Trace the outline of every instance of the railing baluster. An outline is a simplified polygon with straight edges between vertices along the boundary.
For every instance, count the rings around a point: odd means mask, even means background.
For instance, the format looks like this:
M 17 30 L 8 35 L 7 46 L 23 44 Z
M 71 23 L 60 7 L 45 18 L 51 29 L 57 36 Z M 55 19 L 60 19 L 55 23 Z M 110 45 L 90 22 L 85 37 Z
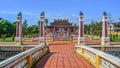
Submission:
M 42 46 L 37 46 L 31 49 L 27 50 L 23 52 L 8 59 L 0 63 L 0 68 L 12 68 L 10 67 L 15 68 L 31 68 L 34 63 L 35 63 L 42 57 L 50 51 L 47 50 L 49 50 L 47 45 L 40 45 Z M 22 47 L 18 48 L 21 50 L 24 50 L 24 48 Z
M 99 67 L 100 65 L 100 57 L 97 53 L 96 58 L 96 67 L 99 68 L 101 67 Z
M 103 52 L 89 47 L 87 46 L 76 46 L 77 51 L 75 51 L 79 54 L 81 54 L 81 56 L 82 56 L 86 59 L 97 68 L 120 68 L 120 59 L 118 58 Z
M 28 62 L 27 68 L 31 68 L 32 64 L 32 56 L 30 54 L 27 58 L 27 64 Z

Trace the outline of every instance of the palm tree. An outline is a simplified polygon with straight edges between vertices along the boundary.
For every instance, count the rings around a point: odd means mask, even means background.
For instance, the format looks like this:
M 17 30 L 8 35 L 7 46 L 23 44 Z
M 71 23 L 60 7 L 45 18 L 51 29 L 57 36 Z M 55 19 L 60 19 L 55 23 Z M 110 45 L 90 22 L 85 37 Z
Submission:
M 45 19 L 46 27 L 47 29 L 48 25 L 48 19 Z
M 22 23 L 22 27 L 23 31 L 22 29 L 23 35 L 27 35 L 27 29 L 28 27 L 27 20 L 24 20 L 23 25 Z

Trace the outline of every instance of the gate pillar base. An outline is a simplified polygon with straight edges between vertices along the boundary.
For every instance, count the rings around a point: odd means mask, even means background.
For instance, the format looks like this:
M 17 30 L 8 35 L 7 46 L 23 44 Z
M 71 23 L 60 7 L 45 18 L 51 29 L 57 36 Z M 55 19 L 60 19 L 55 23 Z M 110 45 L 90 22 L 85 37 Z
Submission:
M 84 45 L 85 43 L 85 38 L 83 37 L 79 37 L 78 40 L 78 45 Z
M 22 44 L 22 40 L 21 37 L 16 37 L 15 39 L 16 45 L 21 45 Z
M 110 41 L 109 37 L 102 37 L 101 40 L 101 45 L 110 45 Z
M 44 45 L 45 43 L 45 38 L 43 37 L 39 37 L 39 45 Z

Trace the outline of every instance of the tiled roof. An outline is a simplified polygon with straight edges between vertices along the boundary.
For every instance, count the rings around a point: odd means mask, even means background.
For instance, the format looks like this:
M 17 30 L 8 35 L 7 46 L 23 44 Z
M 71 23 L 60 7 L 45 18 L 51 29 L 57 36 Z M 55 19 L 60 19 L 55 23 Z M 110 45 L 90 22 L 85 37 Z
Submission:
M 59 20 L 54 20 L 53 24 L 52 22 L 50 26 L 63 27 L 72 27 L 72 23 L 69 23 L 68 19 L 66 20 L 61 20 L 57 19 Z
M 116 25 L 120 25 L 120 22 L 116 23 L 112 23 L 110 24 Z

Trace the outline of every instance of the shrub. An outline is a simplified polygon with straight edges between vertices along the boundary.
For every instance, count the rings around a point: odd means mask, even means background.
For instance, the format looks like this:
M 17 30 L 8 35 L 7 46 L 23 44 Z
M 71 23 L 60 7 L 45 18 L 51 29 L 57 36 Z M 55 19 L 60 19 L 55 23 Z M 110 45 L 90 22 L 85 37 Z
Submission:
M 14 42 L 15 38 L 14 40 L 14 35 L 12 35 L 12 39 Z
M 116 38 L 118 38 L 118 34 L 116 34 Z
M 7 34 L 2 34 L 4 35 L 1 35 L 2 40 L 5 41 L 6 35 Z

